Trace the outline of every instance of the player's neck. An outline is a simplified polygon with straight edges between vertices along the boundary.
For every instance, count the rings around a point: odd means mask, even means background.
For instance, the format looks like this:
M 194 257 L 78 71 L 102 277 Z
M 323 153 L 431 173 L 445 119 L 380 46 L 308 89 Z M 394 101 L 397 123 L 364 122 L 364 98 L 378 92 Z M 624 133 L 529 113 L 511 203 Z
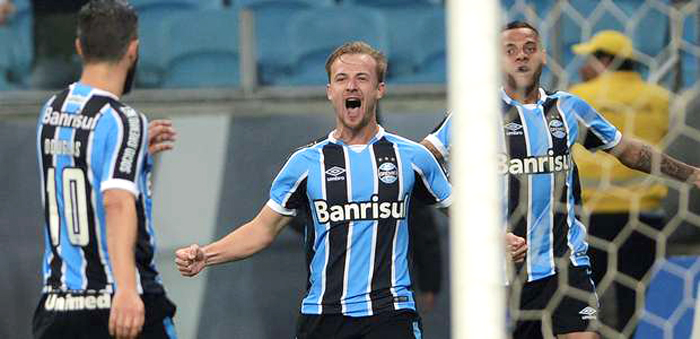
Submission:
M 368 144 L 371 139 L 377 134 L 379 130 L 379 126 L 376 121 L 373 121 L 364 126 L 357 129 L 353 129 L 346 126 L 341 123 L 338 124 L 334 133 L 333 137 L 339 140 L 348 145 L 363 145 Z
M 522 104 L 535 104 L 539 99 L 539 83 L 537 82 L 530 86 L 523 88 L 518 88 L 506 85 L 504 85 L 504 89 L 507 95 L 512 99 Z
M 125 80 L 126 76 L 125 72 L 120 69 L 118 65 L 107 63 L 94 63 L 90 64 L 84 64 L 80 82 L 86 85 L 109 92 L 118 97 L 122 95 Z

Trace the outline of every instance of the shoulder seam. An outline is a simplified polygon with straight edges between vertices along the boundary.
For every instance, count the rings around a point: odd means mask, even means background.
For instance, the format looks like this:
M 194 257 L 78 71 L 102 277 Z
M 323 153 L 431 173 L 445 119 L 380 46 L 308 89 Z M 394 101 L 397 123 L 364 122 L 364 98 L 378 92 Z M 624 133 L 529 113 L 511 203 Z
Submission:
M 404 141 L 411 145 L 419 147 L 424 149 L 429 152 L 421 143 L 396 134 L 390 133 L 386 133 L 385 136 L 395 137 L 396 138 L 402 141 Z
M 296 154 L 300 151 L 313 148 L 317 146 L 327 140 L 329 140 L 328 139 L 327 135 L 323 137 L 315 140 L 305 145 L 299 147 L 293 150 L 292 154 Z

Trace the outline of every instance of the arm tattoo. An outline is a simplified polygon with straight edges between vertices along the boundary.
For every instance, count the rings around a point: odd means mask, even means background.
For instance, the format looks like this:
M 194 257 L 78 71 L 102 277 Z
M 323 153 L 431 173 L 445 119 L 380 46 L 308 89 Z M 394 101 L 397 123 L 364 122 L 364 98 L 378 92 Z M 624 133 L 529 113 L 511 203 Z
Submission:
M 643 171 L 647 173 L 652 173 L 652 168 L 653 158 L 657 157 L 660 158 L 660 172 L 675 179 L 686 182 L 694 172 L 694 168 L 679 161 L 665 154 L 654 151 L 649 145 L 643 145 L 639 151 L 637 160 L 634 164 L 636 169 Z
M 661 165 L 660 164 L 661 172 L 667 175 L 676 179 L 684 182 L 688 180 L 694 172 L 693 166 L 692 167 L 672 158 L 665 154 L 662 154 Z
M 635 165 L 636 169 L 640 170 L 647 173 L 651 173 L 652 167 L 652 159 L 653 151 L 649 145 L 643 145 L 639 151 L 638 159 Z

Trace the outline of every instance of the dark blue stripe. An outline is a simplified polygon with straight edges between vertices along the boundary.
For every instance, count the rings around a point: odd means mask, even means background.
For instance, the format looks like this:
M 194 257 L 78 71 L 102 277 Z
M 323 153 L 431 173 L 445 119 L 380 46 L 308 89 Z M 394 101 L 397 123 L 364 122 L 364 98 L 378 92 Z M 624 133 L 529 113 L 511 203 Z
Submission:
M 64 212 L 66 207 L 66 202 L 63 198 L 64 193 L 63 176 L 63 169 L 74 166 L 72 157 L 67 155 L 59 155 L 56 161 L 56 192 L 61 225 L 59 232 L 60 234 L 60 241 L 61 255 L 66 264 L 65 277 L 65 283 L 69 289 L 79 290 L 83 288 L 83 283 L 85 278 L 82 271 L 83 261 L 82 254 L 82 248 L 74 245 L 70 242 L 67 226 L 67 217 Z M 75 130 L 71 128 L 59 127 L 59 140 L 73 140 Z
M 330 222 L 330 229 L 327 236 L 329 242 L 328 247 L 329 255 L 328 262 L 326 266 L 326 272 L 325 290 L 322 302 L 323 306 L 323 313 L 342 313 L 341 300 L 345 275 L 346 248 L 348 235 L 348 222 L 342 221 L 340 222 Z M 329 206 L 336 205 L 343 205 L 348 202 L 347 189 L 347 184 L 345 180 L 326 181 L 326 200 Z M 331 143 L 323 147 L 325 165 L 324 172 L 336 166 L 343 169 L 347 168 L 346 166 L 343 147 L 339 145 Z
M 383 219 L 378 221 L 378 225 L 377 238 L 375 248 L 374 269 L 374 273 L 372 281 L 372 290 L 371 294 L 373 311 L 375 314 L 393 308 L 394 299 L 390 289 L 393 285 L 392 269 L 396 264 L 393 260 L 394 240 L 396 229 L 397 219 Z M 389 163 L 393 164 L 396 169 L 400 170 L 398 162 L 398 156 L 394 149 L 394 145 L 385 138 L 373 144 L 375 158 L 376 168 Z M 378 180 L 378 193 L 380 202 L 384 202 L 399 201 L 399 185 L 400 179 L 396 177 L 396 181 L 389 183 Z

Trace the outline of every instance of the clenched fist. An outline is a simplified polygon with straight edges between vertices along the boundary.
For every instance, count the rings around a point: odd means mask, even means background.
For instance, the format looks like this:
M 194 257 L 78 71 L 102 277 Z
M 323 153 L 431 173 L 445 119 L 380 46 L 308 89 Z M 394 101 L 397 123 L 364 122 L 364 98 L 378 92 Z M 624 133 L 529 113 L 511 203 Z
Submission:
M 506 251 L 510 259 L 514 262 L 519 262 L 523 261 L 527 253 L 527 244 L 524 238 L 515 235 L 509 232 L 505 235 L 506 245 Z
M 206 265 L 204 252 L 200 246 L 194 244 L 186 248 L 177 249 L 176 254 L 175 262 L 179 271 L 183 276 L 190 277 L 197 275 L 201 271 L 203 270 Z

